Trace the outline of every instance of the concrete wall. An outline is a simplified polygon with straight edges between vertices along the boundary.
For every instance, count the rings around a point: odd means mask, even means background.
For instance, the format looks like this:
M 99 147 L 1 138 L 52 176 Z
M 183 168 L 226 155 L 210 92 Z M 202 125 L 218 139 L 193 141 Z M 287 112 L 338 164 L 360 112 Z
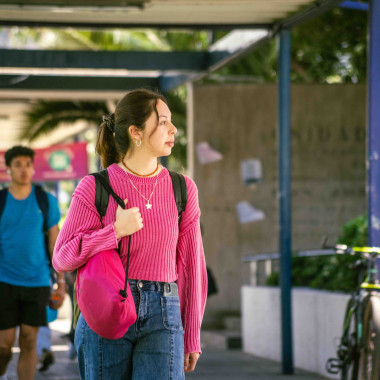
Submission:
M 202 215 L 201 220 L 205 230 L 204 244 L 207 263 L 214 272 L 219 288 L 219 294 L 208 299 L 204 325 L 220 325 L 222 315 L 240 311 L 240 285 L 249 283 L 249 265 L 241 263 L 244 256 L 259 253 L 274 252 L 278 250 L 277 149 L 276 133 L 277 117 L 277 89 L 275 85 L 199 85 L 190 90 L 191 120 L 189 127 L 192 134 L 190 149 L 194 157 L 193 175 L 198 187 Z M 320 248 L 322 236 L 327 234 L 333 242 L 339 234 L 344 223 L 365 211 L 365 85 L 292 85 L 292 181 L 293 244 L 294 250 Z M 257 185 L 248 187 L 243 184 L 240 171 L 240 161 L 253 158 L 260 159 L 263 167 L 263 180 Z M 248 201 L 251 205 L 265 213 L 265 219 L 241 225 L 237 217 L 236 204 L 241 201 Z M 206 141 L 224 156 L 223 160 L 203 165 L 200 164 L 194 151 L 197 143 Z
M 327 373 L 325 369 L 326 360 L 331 357 L 336 357 L 336 348 L 343 329 L 343 318 L 348 295 L 305 289 L 293 289 L 292 296 L 293 339 L 294 361 L 295 367 L 305 369 L 332 378 L 340 378 Z M 281 341 L 280 292 L 279 288 L 243 286 L 241 291 L 242 301 L 242 323 L 243 345 L 244 351 L 258 356 L 272 359 L 281 362 Z

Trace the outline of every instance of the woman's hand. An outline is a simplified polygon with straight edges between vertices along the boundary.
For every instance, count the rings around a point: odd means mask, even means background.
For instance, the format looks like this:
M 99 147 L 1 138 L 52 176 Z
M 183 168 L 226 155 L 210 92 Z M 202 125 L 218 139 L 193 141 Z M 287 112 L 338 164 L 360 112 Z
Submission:
M 186 354 L 185 353 L 184 366 L 184 372 L 186 373 L 194 371 L 196 364 L 200 356 L 201 355 L 197 352 L 192 353 Z
M 114 225 L 114 227 L 117 239 L 127 236 L 131 235 L 139 230 L 143 228 L 143 220 L 139 211 L 139 208 L 135 207 L 128 209 L 122 209 L 119 205 L 116 211 L 116 219 Z M 124 200 L 125 204 L 127 204 L 128 200 Z

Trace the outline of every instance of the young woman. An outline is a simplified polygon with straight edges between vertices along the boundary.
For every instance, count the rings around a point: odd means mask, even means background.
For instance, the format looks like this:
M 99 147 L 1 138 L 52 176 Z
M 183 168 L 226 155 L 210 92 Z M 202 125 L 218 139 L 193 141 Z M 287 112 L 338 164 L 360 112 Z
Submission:
M 115 113 L 106 117 L 100 128 L 97 143 L 97 151 L 101 157 L 103 166 L 108 169 L 111 187 L 125 202 L 127 207 L 124 211 L 110 196 L 106 215 L 101 223 L 95 207 L 95 181 L 93 176 L 86 176 L 75 190 L 69 211 L 56 243 L 53 261 L 54 268 L 60 272 L 72 271 L 86 263 L 89 258 L 104 250 L 117 248 L 120 238 L 122 262 L 126 265 L 128 236 L 132 235 L 129 270 L 130 286 L 136 306 L 137 320 L 123 337 L 117 340 L 104 339 L 91 330 L 81 314 L 76 328 L 75 341 L 82 380 L 107 380 L 184 379 L 184 373 L 193 371 L 201 352 L 200 343 L 200 330 L 207 293 L 207 276 L 199 222 L 200 212 L 196 185 L 191 179 L 185 176 L 188 198 L 187 205 L 179 225 L 171 178 L 168 171 L 159 164 L 158 157 L 170 155 L 177 130 L 171 120 L 171 114 L 165 99 L 162 95 L 143 89 L 138 89 L 127 93 L 117 106 Z M 173 288 L 178 287 L 179 297 L 163 297 L 163 283 L 171 283 Z

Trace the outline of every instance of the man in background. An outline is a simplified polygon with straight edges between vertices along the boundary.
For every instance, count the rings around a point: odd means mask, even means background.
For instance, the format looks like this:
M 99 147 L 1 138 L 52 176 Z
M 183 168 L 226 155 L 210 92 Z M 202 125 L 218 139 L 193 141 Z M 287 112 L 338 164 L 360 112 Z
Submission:
M 20 354 L 17 369 L 19 380 L 33 380 L 35 375 L 37 362 L 36 344 L 39 326 L 46 326 L 47 322 L 46 308 L 51 298 L 51 277 L 48 254 L 52 255 L 58 232 L 58 224 L 60 217 L 57 201 L 51 194 L 44 193 L 47 206 L 44 213 L 41 206 L 41 189 L 32 184 L 32 179 L 34 172 L 34 151 L 26 147 L 16 146 L 5 152 L 5 159 L 8 173 L 11 178 L 10 186 L 0 192 L 0 338 L 0 380 L 7 380 L 6 371 L 12 356 L 11 350 L 16 338 L 16 330 L 19 326 L 19 338 Z M 58 287 L 53 292 L 52 298 L 56 301 L 55 308 L 62 304 L 65 292 L 64 274 L 58 274 Z M 47 233 L 47 245 L 44 239 Z

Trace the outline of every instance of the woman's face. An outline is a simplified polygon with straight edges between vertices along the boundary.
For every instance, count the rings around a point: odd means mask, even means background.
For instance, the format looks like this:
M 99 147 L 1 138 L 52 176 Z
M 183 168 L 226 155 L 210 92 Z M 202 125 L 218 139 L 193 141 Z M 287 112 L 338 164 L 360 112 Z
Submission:
M 146 149 L 156 157 L 171 155 L 171 151 L 174 145 L 175 135 L 178 131 L 171 121 L 171 113 L 167 105 L 159 99 L 156 107 L 159 119 L 157 127 L 157 117 L 156 112 L 152 112 L 146 123 L 144 131 L 142 131 L 142 145 L 140 148 Z

